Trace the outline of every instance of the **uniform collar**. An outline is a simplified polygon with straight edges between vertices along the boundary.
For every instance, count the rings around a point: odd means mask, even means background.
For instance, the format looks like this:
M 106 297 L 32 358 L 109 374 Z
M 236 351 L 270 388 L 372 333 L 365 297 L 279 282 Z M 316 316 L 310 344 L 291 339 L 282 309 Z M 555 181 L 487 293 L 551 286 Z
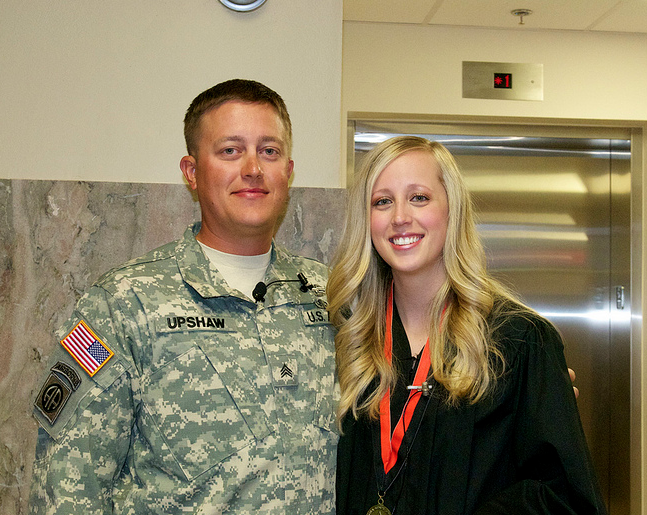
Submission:
M 319 284 L 316 277 L 311 273 L 311 269 L 307 267 L 306 260 L 290 253 L 285 249 L 273 243 L 272 248 L 272 257 L 264 281 L 267 285 L 273 281 L 291 281 L 272 284 L 267 290 L 265 306 L 278 305 L 294 302 L 301 304 L 308 304 L 313 303 L 325 296 L 325 284 Z M 298 277 L 299 272 L 308 280 L 308 288 L 305 292 L 301 290 L 301 284 Z
M 192 287 L 201 297 L 205 298 L 229 296 L 235 296 L 235 291 L 229 288 L 219 272 L 211 267 L 209 261 L 202 251 L 196 237 L 201 227 L 201 222 L 196 222 L 186 229 L 183 236 L 178 242 L 176 248 L 176 257 L 181 275 L 184 281 Z
M 179 269 L 183 279 L 189 285 L 203 298 L 220 297 L 238 297 L 242 300 L 252 301 L 242 296 L 235 290 L 229 287 L 218 270 L 212 267 L 201 249 L 196 237 L 201 227 L 201 223 L 197 222 L 187 228 L 183 236 L 178 242 L 176 248 L 176 253 Z M 299 265 L 293 256 L 284 249 L 276 245 L 273 240 L 270 262 L 264 280 L 267 285 L 273 281 L 297 280 L 297 273 L 302 272 L 307 276 L 307 271 L 299 269 Z M 302 302 L 315 301 L 312 289 L 305 293 L 300 291 L 300 283 L 294 282 L 273 284 L 268 290 L 265 305 L 275 305 L 290 302 Z M 321 287 L 326 285 L 316 285 Z

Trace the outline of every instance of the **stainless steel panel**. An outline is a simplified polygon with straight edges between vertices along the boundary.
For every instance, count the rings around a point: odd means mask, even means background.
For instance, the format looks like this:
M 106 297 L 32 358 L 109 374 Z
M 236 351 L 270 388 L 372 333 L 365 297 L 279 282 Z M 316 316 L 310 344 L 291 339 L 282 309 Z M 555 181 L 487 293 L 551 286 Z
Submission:
M 609 434 L 611 458 L 609 462 L 609 488 L 611 511 L 612 515 L 631 513 L 631 447 L 630 443 L 631 423 L 631 321 L 632 305 L 631 272 L 629 264 L 631 260 L 631 161 L 624 159 L 610 159 L 611 218 L 610 229 L 610 283 L 613 289 L 610 312 L 609 385 Z M 622 303 L 618 304 L 617 289 L 622 289 Z
M 484 128 L 452 126 L 445 134 L 438 125 L 427 131 L 422 125 L 393 124 L 391 132 L 386 125 L 355 123 L 356 160 L 377 141 L 396 134 L 413 133 L 443 142 L 454 153 L 474 198 L 491 271 L 516 291 L 525 302 L 553 321 L 563 335 L 567 362 L 577 373 L 577 385 L 581 390 L 578 406 L 592 456 L 608 506 L 614 515 L 629 513 L 630 409 L 630 336 L 631 304 L 630 264 L 630 142 L 628 138 L 605 137 L 598 131 L 592 131 L 590 137 L 545 136 L 540 129 L 508 127 Z M 624 308 L 617 306 L 617 290 L 624 293 Z
M 543 100 L 543 65 L 531 63 L 512 63 L 490 62 L 462 61 L 462 98 L 477 98 L 511 100 L 530 100 L 539 101 Z M 503 74 L 510 78 L 510 88 L 497 88 L 495 84 L 495 74 L 499 75 Z

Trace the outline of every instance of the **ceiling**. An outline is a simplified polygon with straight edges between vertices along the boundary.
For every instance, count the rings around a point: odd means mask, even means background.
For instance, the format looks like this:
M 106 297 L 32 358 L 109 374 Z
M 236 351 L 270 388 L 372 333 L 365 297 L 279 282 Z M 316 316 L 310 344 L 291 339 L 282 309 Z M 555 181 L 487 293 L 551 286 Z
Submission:
M 376 22 L 427 25 L 437 25 L 499 28 L 519 30 L 563 30 L 647 33 L 647 0 L 343 0 L 343 16 L 345 21 Z M 519 17 L 510 13 L 517 9 L 532 9 L 532 14 L 525 16 L 521 26 Z

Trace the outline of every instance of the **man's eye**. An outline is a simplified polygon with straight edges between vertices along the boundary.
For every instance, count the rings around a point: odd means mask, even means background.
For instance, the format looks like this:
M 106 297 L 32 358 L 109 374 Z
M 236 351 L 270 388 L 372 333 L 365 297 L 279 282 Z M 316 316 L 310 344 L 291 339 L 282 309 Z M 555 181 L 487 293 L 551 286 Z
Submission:
M 224 154 L 231 155 L 235 153 L 235 149 L 231 148 L 227 148 L 223 150 L 223 152 Z
M 267 155 L 273 156 L 278 154 L 278 152 L 276 149 L 270 148 L 266 148 L 268 149 L 264 149 L 264 153 Z

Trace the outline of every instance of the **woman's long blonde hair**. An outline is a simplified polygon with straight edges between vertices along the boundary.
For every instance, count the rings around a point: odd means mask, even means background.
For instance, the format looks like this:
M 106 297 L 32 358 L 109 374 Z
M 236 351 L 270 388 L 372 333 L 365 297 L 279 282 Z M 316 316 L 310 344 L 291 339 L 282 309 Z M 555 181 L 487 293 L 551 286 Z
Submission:
M 383 142 L 367 153 L 348 197 L 345 229 L 334 260 L 327 291 L 331 321 L 338 329 L 336 340 L 336 357 L 341 393 L 338 414 L 339 421 L 350 411 L 355 416 L 366 411 L 373 417 L 378 416 L 380 400 L 396 380 L 393 369 L 384 356 L 384 341 L 387 293 L 392 279 L 390 268 L 377 253 L 372 245 L 370 229 L 371 197 L 374 184 L 384 168 L 404 153 L 415 151 L 429 152 L 436 160 L 441 170 L 441 181 L 448 197 L 449 211 L 447 232 L 443 252 L 446 279 L 429 307 L 429 338 L 433 376 L 449 393 L 448 402 L 454 403 L 463 398 L 475 403 L 491 390 L 504 363 L 495 343 L 491 341 L 487 318 L 493 309 L 495 297 L 512 298 L 506 289 L 486 273 L 485 254 L 476 229 L 470 196 L 453 157 L 447 149 L 439 143 L 413 136 L 400 136 Z M 375 377 L 379 380 L 378 388 L 368 389 Z

